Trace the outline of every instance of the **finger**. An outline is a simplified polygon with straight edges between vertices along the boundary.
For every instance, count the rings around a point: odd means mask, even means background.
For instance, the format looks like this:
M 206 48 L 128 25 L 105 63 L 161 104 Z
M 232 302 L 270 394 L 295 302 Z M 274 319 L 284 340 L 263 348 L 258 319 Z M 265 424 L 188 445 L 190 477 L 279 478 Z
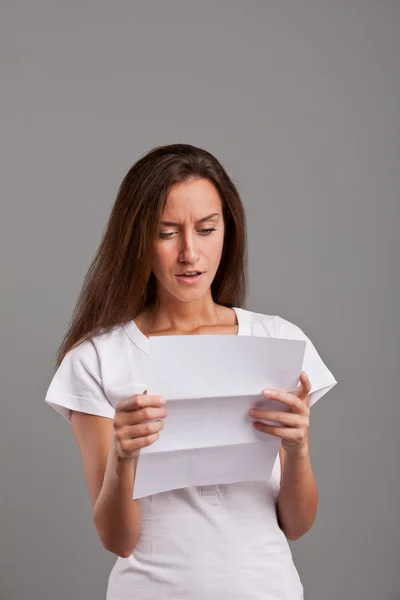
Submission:
M 116 408 L 123 412 L 137 410 L 149 406 L 158 407 L 163 406 L 166 402 L 165 398 L 161 396 L 155 395 L 139 394 L 135 394 L 134 396 L 121 400 L 117 403 Z
M 265 389 L 262 394 L 266 397 L 283 403 L 290 407 L 294 412 L 301 414 L 309 414 L 309 408 L 296 394 L 276 389 Z
M 167 417 L 167 410 L 163 407 L 158 408 L 150 406 L 131 411 L 127 411 L 119 412 L 115 419 L 117 426 L 132 425 L 141 423 L 145 421 L 158 419 Z
M 144 447 L 150 445 L 156 441 L 159 437 L 159 432 L 157 432 L 144 437 L 140 437 L 132 439 L 124 439 L 120 442 L 120 446 L 123 452 L 129 454 L 134 453 Z
M 290 413 L 282 411 L 268 411 L 260 409 L 252 409 L 249 413 L 252 418 L 268 421 L 273 421 L 284 425 L 290 427 L 297 427 L 307 425 L 309 425 L 309 417 L 306 415 L 302 415 L 295 413 Z
M 265 423 L 255 422 L 253 425 L 256 430 L 278 437 L 284 440 L 296 441 L 300 441 L 304 436 L 303 430 L 299 428 L 295 429 L 282 427 L 278 427 L 264 424 Z
M 300 376 L 300 384 L 296 391 L 296 395 L 301 399 L 303 400 L 308 396 L 312 386 L 307 374 L 303 371 L 301 371 Z
M 152 421 L 136 424 L 131 426 L 127 426 L 120 429 L 120 434 L 123 438 L 127 439 L 134 439 L 146 437 L 152 435 L 161 431 L 164 427 L 164 423 L 161 419 L 156 421 Z

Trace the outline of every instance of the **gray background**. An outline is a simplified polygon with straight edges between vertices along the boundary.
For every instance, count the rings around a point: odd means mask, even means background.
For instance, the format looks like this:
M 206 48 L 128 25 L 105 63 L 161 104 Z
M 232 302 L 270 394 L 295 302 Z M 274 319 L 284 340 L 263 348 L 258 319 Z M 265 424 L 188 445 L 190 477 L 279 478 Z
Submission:
M 145 151 L 164 143 L 187 142 L 208 149 L 220 159 L 240 189 L 248 217 L 250 270 L 250 292 L 246 309 L 284 316 L 307 332 L 339 384 L 313 408 L 310 433 L 312 462 L 321 497 L 317 518 L 310 532 L 291 546 L 308 600 L 394 600 L 400 598 L 399 542 L 399 391 L 397 374 L 399 351 L 399 150 L 399 2 L 386 0 L 230 1 L 21 1 L 2 0 L 1 11 L 1 253 L 3 265 L 1 307 L 1 465 L 0 600 L 102 599 L 115 556 L 104 550 L 97 538 L 79 454 L 70 426 L 43 401 L 53 372 L 55 353 L 65 331 L 85 273 L 99 242 L 122 176 Z

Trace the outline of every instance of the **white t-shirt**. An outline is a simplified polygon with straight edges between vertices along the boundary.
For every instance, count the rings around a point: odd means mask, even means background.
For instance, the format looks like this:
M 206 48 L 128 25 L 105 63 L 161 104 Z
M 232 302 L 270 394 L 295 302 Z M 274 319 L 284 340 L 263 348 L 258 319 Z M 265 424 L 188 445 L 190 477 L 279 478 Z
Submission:
M 271 477 L 268 481 L 192 487 L 157 494 L 140 499 L 141 515 L 141 535 L 133 553 L 127 558 L 118 557 L 108 579 L 107 600 L 303 600 L 303 587 L 294 564 L 287 539 L 277 522 L 276 506 L 280 485 L 280 462 L 278 454 Z M 113 419 L 116 404 L 120 399 L 146 390 L 149 340 L 132 321 L 94 337 L 68 352 L 55 373 L 44 400 L 70 422 L 71 409 Z M 303 368 L 311 380 L 310 407 L 337 383 L 331 371 L 326 367 L 310 339 L 294 324 L 276 315 L 266 315 L 234 307 L 239 325 L 238 334 L 305 340 L 306 346 Z

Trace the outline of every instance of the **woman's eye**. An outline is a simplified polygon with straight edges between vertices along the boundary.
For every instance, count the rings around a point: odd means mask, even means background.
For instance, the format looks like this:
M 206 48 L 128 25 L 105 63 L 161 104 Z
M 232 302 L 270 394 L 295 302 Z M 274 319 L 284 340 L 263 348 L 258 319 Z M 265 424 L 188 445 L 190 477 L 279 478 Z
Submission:
M 160 238 L 165 239 L 169 239 L 173 236 L 175 232 L 160 232 L 159 235 Z M 203 235 L 208 235 L 212 232 L 217 230 L 214 228 L 207 228 L 209 229 L 204 229 L 200 230 L 200 233 Z

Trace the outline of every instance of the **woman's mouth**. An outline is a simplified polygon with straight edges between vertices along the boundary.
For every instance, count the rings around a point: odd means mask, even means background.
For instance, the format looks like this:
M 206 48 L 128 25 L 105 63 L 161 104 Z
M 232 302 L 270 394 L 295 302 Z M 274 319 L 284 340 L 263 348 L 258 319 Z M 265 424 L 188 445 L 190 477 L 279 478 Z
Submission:
M 176 276 L 178 280 L 187 285 L 192 285 L 199 281 L 200 277 L 201 279 L 202 272 L 188 272 L 188 273 L 177 275 Z

